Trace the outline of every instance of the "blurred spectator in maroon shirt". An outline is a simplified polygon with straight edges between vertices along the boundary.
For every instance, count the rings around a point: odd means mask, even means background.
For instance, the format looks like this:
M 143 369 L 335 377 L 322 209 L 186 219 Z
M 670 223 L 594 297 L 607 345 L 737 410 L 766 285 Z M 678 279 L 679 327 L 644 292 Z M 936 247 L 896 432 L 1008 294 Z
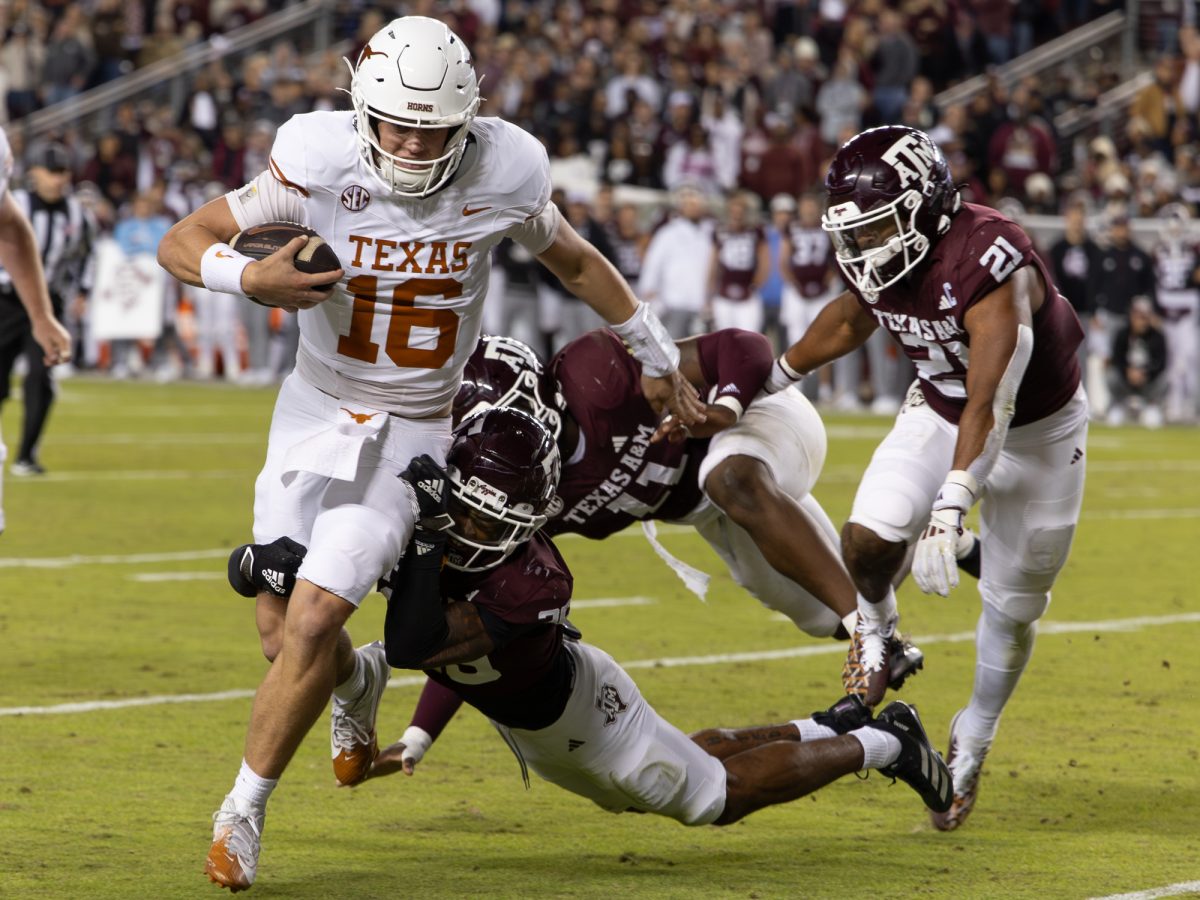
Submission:
M 221 126 L 221 134 L 213 149 L 212 168 L 212 175 L 231 189 L 239 187 L 247 181 L 244 162 L 245 148 L 245 131 L 241 121 L 233 117 L 227 117 Z
M 774 113 L 768 113 L 764 119 L 765 142 L 761 131 L 744 141 L 742 168 L 739 185 L 756 193 L 765 200 L 781 193 L 800 195 L 813 187 L 819 179 L 824 149 L 816 128 L 801 116 L 794 127 L 791 120 Z
M 1004 193 L 1025 201 L 1025 180 L 1035 172 L 1051 173 L 1055 171 L 1055 142 L 1050 129 L 1040 117 L 1032 115 L 1032 100 L 1029 89 L 1023 85 L 1014 90 L 1009 108 L 1010 121 L 1001 124 L 994 133 L 989 144 L 989 184 L 994 194 Z

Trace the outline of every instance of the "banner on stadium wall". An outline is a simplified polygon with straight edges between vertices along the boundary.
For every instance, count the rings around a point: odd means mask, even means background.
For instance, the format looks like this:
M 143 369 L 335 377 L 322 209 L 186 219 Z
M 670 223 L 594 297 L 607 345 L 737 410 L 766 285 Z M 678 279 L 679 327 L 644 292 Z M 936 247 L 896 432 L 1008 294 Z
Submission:
M 145 252 L 129 257 L 114 240 L 102 240 L 96 248 L 96 277 L 90 301 L 92 338 L 100 341 L 118 339 L 156 339 L 162 332 L 167 273 L 158 265 L 154 255 Z

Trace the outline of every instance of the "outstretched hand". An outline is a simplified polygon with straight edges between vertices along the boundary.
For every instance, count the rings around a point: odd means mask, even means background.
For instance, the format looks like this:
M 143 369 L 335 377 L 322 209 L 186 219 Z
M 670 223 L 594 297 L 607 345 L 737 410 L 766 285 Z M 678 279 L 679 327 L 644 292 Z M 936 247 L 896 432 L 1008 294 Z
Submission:
M 400 772 L 411 777 L 414 773 L 416 764 L 420 761 L 420 756 L 415 756 L 403 741 L 398 741 L 379 752 L 366 775 L 366 779 L 384 777 Z
M 733 410 L 721 404 L 709 404 L 706 408 L 706 417 L 704 422 L 690 427 L 685 425 L 672 414 L 667 414 L 662 420 L 649 441 L 654 444 L 664 439 L 671 443 L 679 443 L 691 438 L 709 438 L 737 423 L 737 417 Z
M 697 390 L 678 369 L 666 375 L 657 377 L 642 374 L 642 393 L 657 415 L 668 412 L 684 426 L 691 428 L 706 421 L 706 405 L 700 400 Z

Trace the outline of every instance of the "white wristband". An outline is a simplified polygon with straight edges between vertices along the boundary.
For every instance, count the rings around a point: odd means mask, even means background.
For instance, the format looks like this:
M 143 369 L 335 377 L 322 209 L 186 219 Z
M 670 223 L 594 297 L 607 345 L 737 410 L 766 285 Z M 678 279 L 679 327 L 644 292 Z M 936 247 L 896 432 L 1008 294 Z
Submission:
M 680 357 L 679 350 L 659 319 L 644 302 L 640 302 L 634 313 L 626 322 L 609 326 L 629 345 L 633 355 L 642 365 L 644 374 L 653 377 L 659 377 L 669 374 L 678 368 Z
M 410 759 L 415 763 L 419 763 L 432 744 L 433 740 L 429 733 L 417 726 L 410 725 L 400 738 L 400 742 L 405 743 L 405 748 L 402 754 L 402 761 Z
M 952 470 L 947 475 L 933 506 L 934 510 L 950 508 L 956 508 L 965 511 L 969 510 L 974 503 L 979 493 L 979 486 L 977 480 L 968 472 L 964 470 Z
M 201 280 L 206 288 L 212 291 L 244 295 L 241 284 L 242 271 L 255 260 L 232 249 L 228 244 L 218 242 L 210 246 L 203 254 L 200 265 Z
M 799 381 L 804 377 L 806 373 L 800 372 L 793 368 L 788 362 L 786 356 L 786 352 L 778 358 L 778 363 L 783 372 L 793 381 Z

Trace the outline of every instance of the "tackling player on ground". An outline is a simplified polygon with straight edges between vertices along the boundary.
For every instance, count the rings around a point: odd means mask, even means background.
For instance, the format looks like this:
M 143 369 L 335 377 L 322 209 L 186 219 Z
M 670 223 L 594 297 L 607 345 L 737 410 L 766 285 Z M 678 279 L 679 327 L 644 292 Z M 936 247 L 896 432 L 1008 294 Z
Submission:
M 689 737 L 660 717 L 641 695 L 633 680 L 606 652 L 582 642 L 567 621 L 573 579 L 552 542 L 537 532 L 555 493 L 560 458 L 551 434 L 536 419 L 516 409 L 494 408 L 469 418 L 459 427 L 444 473 L 428 456 L 414 460 L 404 475 L 419 497 L 421 521 L 403 560 L 391 576 L 385 633 L 387 661 L 396 667 L 424 669 L 430 680 L 420 702 L 419 722 L 374 762 L 373 776 L 411 769 L 462 701 L 484 712 L 515 753 L 522 767 L 613 812 L 632 810 L 661 814 L 687 825 L 730 824 L 759 809 L 799 798 L 851 772 L 870 767 L 908 783 L 932 809 L 945 809 L 950 801 L 950 774 L 924 734 L 915 709 L 899 701 L 891 704 L 874 720 L 857 698 L 845 698 L 828 711 L 786 724 L 740 729 L 707 729 Z M 449 516 L 453 524 L 445 531 L 428 528 Z
M 654 548 L 701 597 L 708 577 L 674 558 L 657 542 L 652 524 L 655 520 L 692 524 L 725 562 L 734 580 L 769 608 L 782 613 L 807 635 L 845 639 L 855 633 L 856 589 L 841 562 L 837 530 L 812 493 L 824 463 L 827 445 L 824 427 L 814 407 L 796 390 L 755 399 L 774 364 L 769 344 L 761 335 L 730 329 L 679 341 L 682 372 L 708 401 L 706 422 L 686 433 L 667 425 L 657 436 L 673 431 L 671 440 L 655 440 L 658 419 L 640 389 L 640 365 L 611 331 L 594 331 L 565 346 L 544 369 L 530 348 L 508 337 L 484 336 L 468 362 L 455 404 L 455 419 L 490 406 L 514 406 L 536 415 L 555 436 L 564 461 L 562 477 L 546 529 L 549 534 L 576 533 L 592 539 L 608 538 L 640 520 Z M 923 658 L 917 649 L 893 637 L 886 666 L 867 675 L 860 664 L 861 646 L 854 641 L 842 673 L 845 690 L 874 707 L 889 685 L 896 689 Z M 976 542 L 970 534 L 964 540 L 964 556 Z

